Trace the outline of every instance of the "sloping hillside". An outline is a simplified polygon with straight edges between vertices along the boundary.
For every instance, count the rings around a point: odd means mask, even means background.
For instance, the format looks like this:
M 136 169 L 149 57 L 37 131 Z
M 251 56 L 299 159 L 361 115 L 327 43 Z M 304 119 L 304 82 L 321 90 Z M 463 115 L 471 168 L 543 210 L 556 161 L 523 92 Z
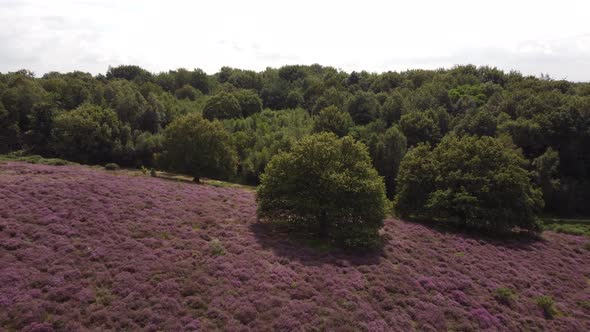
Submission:
M 254 193 L 236 188 L 225 188 L 133 175 L 125 171 L 111 172 L 80 166 L 50 166 L 8 162 L 0 165 L 0 329 L 34 331 L 73 330 L 230 330 L 234 331 L 297 330 L 427 330 L 506 330 L 590 331 L 590 252 L 584 237 L 545 232 L 541 241 L 523 240 L 498 241 L 429 228 L 425 225 L 386 219 L 384 231 L 387 242 L 382 252 L 360 255 L 307 248 L 256 222 Z M 557 313 L 553 319 L 547 319 L 536 301 L 542 295 L 552 296 Z M 506 304 L 497 296 L 496 289 L 511 288 L 515 294 Z

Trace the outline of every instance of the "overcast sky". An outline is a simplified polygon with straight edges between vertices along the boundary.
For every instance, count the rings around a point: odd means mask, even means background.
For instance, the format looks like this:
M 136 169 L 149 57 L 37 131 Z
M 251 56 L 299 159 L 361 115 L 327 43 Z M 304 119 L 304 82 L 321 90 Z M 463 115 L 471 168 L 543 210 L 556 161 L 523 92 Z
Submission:
M 333 66 L 347 71 L 360 70 L 378 71 L 449 67 L 458 64 L 488 65 L 535 75 L 545 73 L 556 79 L 590 81 L 590 0 L 506 0 L 484 1 L 467 0 L 359 1 L 277 1 L 234 1 L 222 0 L 210 1 L 88 0 L 82 1 L 42 0 L 0 0 L 0 72 L 14 71 L 23 68 L 29 69 L 40 75 L 49 71 L 67 71 L 80 70 L 94 73 L 105 73 L 109 65 L 136 64 L 154 72 L 184 67 L 191 69 L 198 67 L 212 74 L 224 66 L 258 70 L 289 64 L 319 64 Z

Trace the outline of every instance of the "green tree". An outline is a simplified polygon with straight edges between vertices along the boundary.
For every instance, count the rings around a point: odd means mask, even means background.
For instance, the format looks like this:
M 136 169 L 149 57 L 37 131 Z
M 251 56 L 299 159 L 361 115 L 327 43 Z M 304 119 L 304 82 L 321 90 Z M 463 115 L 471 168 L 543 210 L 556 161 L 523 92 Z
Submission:
M 203 117 L 210 120 L 217 119 L 226 119 L 237 118 L 242 117 L 242 111 L 239 103 L 237 99 L 231 94 L 226 92 L 222 92 L 215 95 L 208 99 L 204 107 L 203 112 Z
M 261 183 L 257 190 L 258 212 L 261 218 L 290 221 L 301 229 L 311 230 L 317 235 L 328 238 L 347 246 L 370 246 L 377 242 L 379 229 L 382 225 L 387 203 L 383 181 L 373 167 L 366 147 L 361 143 L 348 136 L 340 139 L 332 133 L 321 133 L 305 137 L 293 146 L 292 151 L 281 153 L 273 157 L 261 177 Z
M 136 81 L 139 83 L 150 81 L 152 78 L 152 74 L 140 67 L 135 65 L 121 65 L 116 67 L 109 67 L 106 76 L 106 78 L 110 80 L 115 79 L 123 79 L 131 81 Z
M 350 100 L 347 106 L 347 109 L 356 125 L 364 125 L 369 123 L 378 118 L 380 110 L 380 106 L 374 94 L 367 92 L 359 92 Z
M 289 108 L 293 109 L 301 106 L 304 104 L 304 97 L 302 93 L 297 90 L 293 90 L 288 93 L 288 94 L 286 98 L 285 105 L 288 109 Z
M 6 110 L 3 105 L 0 101 L 0 153 L 5 153 L 14 150 L 18 149 L 20 145 L 20 129 L 18 125 L 18 119 L 15 113 L 11 113 L 7 110 Z
M 130 128 L 122 123 L 113 110 L 90 104 L 84 104 L 74 110 L 60 113 L 54 119 L 53 140 L 52 144 L 53 148 L 59 156 L 69 160 L 92 164 L 116 161 L 124 155 L 130 141 Z
M 537 182 L 539 184 L 542 191 L 546 207 L 550 210 L 554 211 L 559 209 L 559 203 L 555 197 L 559 192 L 561 184 L 559 178 L 559 166 L 560 164 L 559 153 L 550 147 L 542 154 L 542 155 L 534 159 L 532 163 L 534 170 Z
M 259 112 L 262 110 L 262 100 L 254 90 L 247 90 L 243 89 L 234 92 L 233 95 L 237 100 L 241 110 L 244 117 L 247 117 Z
M 387 193 L 390 198 L 392 198 L 395 192 L 396 186 L 396 178 L 400 164 L 407 150 L 407 141 L 405 136 L 397 126 L 393 126 L 386 130 L 384 134 L 380 135 L 371 149 L 371 153 L 374 165 L 380 175 L 384 177 Z
M 397 180 L 398 190 L 395 199 L 395 212 L 403 217 L 414 216 L 453 222 L 466 226 L 479 228 L 494 232 L 511 231 L 514 227 L 539 232 L 540 226 L 535 215 L 543 205 L 541 192 L 531 184 L 531 174 L 523 168 L 525 161 L 513 147 L 507 147 L 501 140 L 490 137 L 460 136 L 448 135 L 434 149 L 422 144 L 410 150 L 401 164 Z
M 454 128 L 455 132 L 461 135 L 468 134 L 468 135 L 487 136 L 495 136 L 497 127 L 497 120 L 491 112 L 484 110 L 480 110 L 475 112 L 468 112 L 459 122 Z
M 24 136 L 25 140 L 25 144 L 28 150 L 33 153 L 47 156 L 51 154 L 49 146 L 51 139 L 51 134 L 53 127 L 53 119 L 55 112 L 54 106 L 48 103 L 43 103 L 41 104 L 36 104 L 29 116 L 30 126 L 29 130 L 26 131 Z
M 165 128 L 164 133 L 163 153 L 158 158 L 159 165 L 165 169 L 194 176 L 195 182 L 199 182 L 201 177 L 226 178 L 234 174 L 236 169 L 237 159 L 236 151 L 229 133 L 225 130 L 220 122 L 206 120 L 198 114 L 192 113 L 176 119 L 170 125 Z
M 414 111 L 402 116 L 400 120 L 400 127 L 407 139 L 408 146 L 414 146 L 419 143 L 424 142 L 436 143 L 440 138 L 440 130 L 434 119 L 425 112 Z
M 318 115 L 315 120 L 314 127 L 314 132 L 331 132 L 335 134 L 340 137 L 346 136 L 349 130 L 354 124 L 351 117 L 347 112 L 341 111 L 335 106 L 329 106 L 321 111 Z
M 190 85 L 187 84 L 182 87 L 178 89 L 174 92 L 176 98 L 181 99 L 187 99 L 193 101 L 195 101 L 202 93 Z
M 382 119 L 386 122 L 388 126 L 392 125 L 394 123 L 398 123 L 401 117 L 405 113 L 405 109 L 403 103 L 403 96 L 399 93 L 395 93 L 387 97 L 383 105 L 382 110 Z

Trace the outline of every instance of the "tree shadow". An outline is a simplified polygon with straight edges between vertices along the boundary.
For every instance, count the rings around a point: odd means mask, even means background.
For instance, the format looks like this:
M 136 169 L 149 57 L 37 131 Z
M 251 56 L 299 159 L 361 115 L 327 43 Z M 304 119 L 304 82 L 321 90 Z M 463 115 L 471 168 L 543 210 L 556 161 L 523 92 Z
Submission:
M 487 232 L 479 228 L 467 227 L 454 223 L 439 222 L 431 220 L 406 218 L 405 220 L 393 219 L 397 222 L 403 222 L 421 225 L 439 233 L 453 235 L 465 239 L 469 239 L 496 246 L 501 246 L 508 249 L 519 250 L 534 250 L 531 245 L 538 243 L 545 243 L 546 241 L 541 234 L 531 232 L 523 230 L 514 230 L 509 232 L 495 233 Z
M 329 265 L 345 267 L 350 266 L 378 265 L 385 256 L 385 253 L 383 249 L 384 245 L 374 249 L 346 249 L 334 246 L 333 244 L 321 239 L 307 233 L 289 231 L 287 227 L 269 222 L 257 222 L 249 226 L 259 244 L 265 249 L 269 249 L 276 255 L 289 260 L 297 261 L 307 266 L 316 266 Z

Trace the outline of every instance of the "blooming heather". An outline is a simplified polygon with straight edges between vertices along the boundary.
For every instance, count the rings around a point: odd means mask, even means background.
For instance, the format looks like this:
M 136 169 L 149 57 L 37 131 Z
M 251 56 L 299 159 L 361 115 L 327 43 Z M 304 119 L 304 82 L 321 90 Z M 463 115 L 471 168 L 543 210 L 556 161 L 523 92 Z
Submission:
M 590 266 L 584 237 L 547 232 L 544 240 L 533 242 L 514 239 L 501 242 L 462 234 L 440 232 L 422 225 L 390 219 L 386 220 L 383 231 L 387 240 L 382 252 L 361 255 L 338 251 L 318 251 L 273 234 L 265 225 L 256 224 L 254 193 L 236 188 L 224 188 L 131 175 L 124 171 L 112 172 L 80 166 L 51 166 L 10 162 L 0 165 L 0 330 L 46 331 L 107 330 L 230 330 L 234 331 L 305 330 L 322 329 L 343 331 L 473 330 L 508 331 L 523 330 L 590 331 L 590 309 L 583 305 L 590 297 Z M 551 296 L 559 314 L 548 320 L 535 300 L 541 296 Z M 516 294 L 510 306 L 495 299 L 499 287 L 510 288 Z M 224 249 L 220 255 L 211 247 Z

